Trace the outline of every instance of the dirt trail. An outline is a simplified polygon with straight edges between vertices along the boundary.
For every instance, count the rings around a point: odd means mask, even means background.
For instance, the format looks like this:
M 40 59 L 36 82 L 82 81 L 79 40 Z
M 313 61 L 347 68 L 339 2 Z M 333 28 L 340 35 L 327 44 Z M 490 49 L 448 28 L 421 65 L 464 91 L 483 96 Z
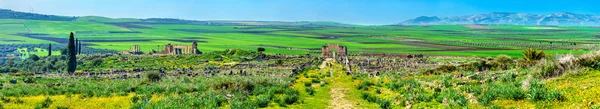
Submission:
M 347 87 L 345 86 L 347 85 L 343 85 L 343 77 L 341 76 L 347 76 L 342 73 L 344 72 L 338 72 L 343 70 L 343 67 L 337 63 L 336 64 L 333 60 L 329 58 L 320 65 L 321 70 L 328 70 L 331 75 L 332 79 L 333 77 L 332 86 L 333 86 L 330 90 L 330 95 L 331 93 L 332 100 L 330 100 L 328 108 L 337 109 L 352 109 L 357 108 L 353 105 L 356 104 L 352 101 L 347 99 L 346 94 L 348 94 L 351 88 Z

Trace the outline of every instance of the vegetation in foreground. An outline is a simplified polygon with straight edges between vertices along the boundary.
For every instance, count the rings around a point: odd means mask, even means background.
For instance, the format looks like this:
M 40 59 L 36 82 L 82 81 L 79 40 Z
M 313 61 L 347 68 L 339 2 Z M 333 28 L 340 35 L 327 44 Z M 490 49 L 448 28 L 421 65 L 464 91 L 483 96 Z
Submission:
M 455 64 L 441 65 L 435 68 L 417 73 L 406 73 L 384 72 L 376 74 L 365 72 L 359 72 L 352 74 L 347 74 L 342 66 L 332 60 L 314 62 L 308 67 L 304 67 L 295 73 L 284 73 L 273 68 L 295 65 L 287 61 L 307 62 L 313 58 L 279 61 L 282 59 L 233 61 L 242 63 L 268 64 L 260 66 L 274 65 L 274 67 L 262 70 L 274 73 L 281 73 L 285 75 L 259 74 L 255 73 L 246 75 L 222 73 L 212 74 L 202 74 L 198 76 L 187 76 L 156 72 L 145 72 L 142 77 L 120 78 L 113 76 L 83 76 L 61 77 L 57 75 L 36 76 L 32 74 L 16 73 L 2 74 L 0 81 L 2 85 L 0 106 L 7 108 L 93 108 L 101 107 L 108 108 L 183 108 L 187 107 L 216 108 L 327 108 L 337 107 L 358 108 L 423 108 L 427 107 L 434 108 L 596 108 L 600 106 L 597 102 L 598 88 L 593 80 L 600 79 L 598 68 L 600 61 L 600 52 L 594 52 L 578 57 L 570 55 L 559 56 L 549 55 L 535 49 L 528 49 L 523 52 L 523 58 L 512 58 L 506 55 Z M 231 63 L 232 61 L 218 60 L 212 63 Z M 130 64 L 145 66 L 144 61 L 140 61 L 135 64 Z M 219 68 L 223 67 L 236 68 L 228 65 L 214 67 Z M 229 52 L 216 52 L 211 54 L 226 54 Z

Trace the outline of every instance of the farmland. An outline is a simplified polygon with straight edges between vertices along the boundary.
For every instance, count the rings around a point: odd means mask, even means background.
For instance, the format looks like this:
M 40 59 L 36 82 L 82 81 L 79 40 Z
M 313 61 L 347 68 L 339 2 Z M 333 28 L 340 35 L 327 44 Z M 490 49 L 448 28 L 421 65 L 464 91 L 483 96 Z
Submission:
M 336 43 L 347 46 L 349 52 L 354 54 L 365 53 L 425 54 L 430 55 L 475 56 L 495 56 L 499 54 L 505 54 L 515 57 L 520 56 L 520 50 L 527 48 L 535 48 L 542 49 L 551 54 L 563 54 L 567 53 L 582 54 L 597 47 L 597 32 L 600 28 L 590 27 L 554 27 L 532 26 L 498 25 L 479 25 L 475 27 L 468 25 L 403 26 L 373 26 L 351 25 L 323 22 L 285 22 L 281 23 L 259 22 L 248 22 L 220 21 L 220 25 L 197 24 L 170 22 L 166 23 L 144 22 L 132 20 L 106 19 L 92 17 L 76 21 L 53 21 L 6 19 L 0 20 L 1 44 L 29 44 L 52 43 L 65 43 L 69 32 L 75 32 L 77 36 L 87 47 L 120 51 L 128 51 L 132 45 L 140 45 L 142 51 L 149 52 L 160 45 L 173 44 L 186 45 L 194 41 L 199 42 L 199 50 L 208 52 L 234 48 L 250 50 L 260 47 L 270 48 L 267 54 L 302 54 L 311 53 L 317 55 L 321 46 L 330 43 Z
M 28 20 L 18 19 L 0 19 L 0 98 L 0 108 L 137 108 L 228 108 L 237 109 L 260 108 L 393 108 L 397 109 L 404 108 L 599 108 L 599 88 L 594 80 L 600 79 L 600 52 L 597 52 L 599 27 L 552 26 L 486 25 L 393 25 L 371 26 L 345 24 L 329 22 L 201 21 L 192 21 L 172 19 L 115 19 L 99 17 L 81 17 L 71 21 Z M 72 71 L 67 71 L 69 65 L 67 57 L 72 55 L 68 39 L 70 31 L 81 43 L 81 53 L 74 58 L 77 67 Z M 196 41 L 199 53 L 181 53 L 183 46 L 178 46 L 180 51 L 171 52 L 164 46 L 168 44 L 189 46 Z M 332 53 L 342 53 L 339 48 L 347 48 L 348 54 L 338 54 L 334 56 L 322 56 L 322 47 L 330 44 L 340 44 Z

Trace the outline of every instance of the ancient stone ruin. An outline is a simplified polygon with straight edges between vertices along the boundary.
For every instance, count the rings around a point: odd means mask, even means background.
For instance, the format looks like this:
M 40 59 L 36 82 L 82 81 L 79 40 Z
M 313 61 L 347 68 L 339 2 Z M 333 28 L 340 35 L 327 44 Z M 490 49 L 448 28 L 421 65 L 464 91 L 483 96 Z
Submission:
M 139 45 L 132 45 L 130 49 L 131 49 L 131 50 L 127 52 L 128 51 L 120 52 L 120 54 L 132 55 L 136 55 L 143 54 L 143 52 L 139 49 L 141 49 Z
M 159 45 L 158 47 L 159 51 L 157 51 L 153 49 L 151 53 L 149 54 L 158 55 L 171 55 L 190 54 L 201 54 L 201 53 L 197 48 L 197 42 L 192 42 L 192 46 L 178 45 L 166 44 L 163 49 L 161 46 Z M 128 51 L 120 52 L 122 54 L 134 55 L 135 54 L 143 54 L 143 53 L 140 49 L 142 48 L 138 45 L 132 45 L 131 50 L 132 51 Z M 162 50 L 159 49 L 161 49 L 162 48 Z
M 199 50 L 197 48 L 197 42 L 193 42 L 191 46 L 175 45 L 167 44 L 164 49 L 163 52 L 165 54 L 169 54 L 173 55 L 180 54 L 199 54 L 198 52 Z
M 339 46 L 339 45 L 335 43 L 331 43 L 327 45 L 329 46 L 322 46 L 322 52 L 321 50 L 322 56 L 323 57 L 333 58 L 340 57 L 346 57 L 347 55 L 347 50 L 346 46 Z

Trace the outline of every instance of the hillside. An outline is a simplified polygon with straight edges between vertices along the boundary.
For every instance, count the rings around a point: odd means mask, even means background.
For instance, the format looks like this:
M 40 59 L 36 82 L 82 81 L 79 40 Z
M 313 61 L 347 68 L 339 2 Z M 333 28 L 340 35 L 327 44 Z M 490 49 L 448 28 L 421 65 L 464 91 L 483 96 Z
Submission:
M 499 24 L 522 25 L 548 25 L 571 26 L 595 26 L 600 25 L 600 16 L 585 14 L 580 14 L 565 12 L 559 12 L 551 14 L 532 14 L 524 13 L 502 12 L 491 12 L 493 13 L 479 14 L 461 16 L 441 17 L 433 16 L 429 17 L 427 16 L 423 16 L 412 19 L 399 23 L 399 25 L 433 25 L 456 24 Z
M 75 17 L 60 16 L 52 15 L 46 15 L 33 13 L 29 13 L 14 11 L 6 9 L 0 9 L 0 19 L 19 19 L 38 20 L 43 20 L 62 21 L 72 21 L 78 18 Z

